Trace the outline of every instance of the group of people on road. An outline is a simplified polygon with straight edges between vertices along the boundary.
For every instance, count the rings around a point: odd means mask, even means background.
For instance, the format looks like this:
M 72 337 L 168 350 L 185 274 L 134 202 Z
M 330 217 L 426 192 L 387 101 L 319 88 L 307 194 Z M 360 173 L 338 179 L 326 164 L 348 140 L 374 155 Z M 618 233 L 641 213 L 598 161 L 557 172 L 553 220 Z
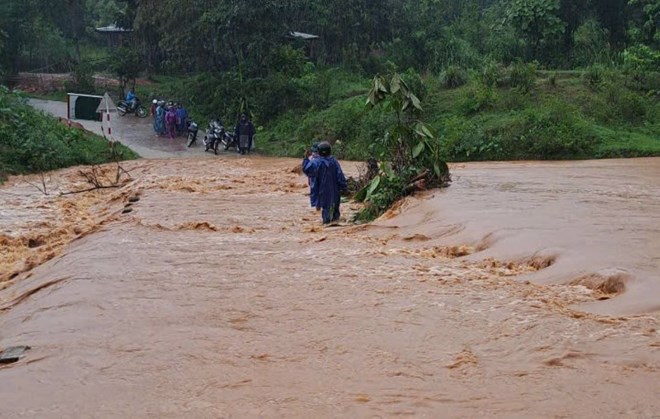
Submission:
M 171 101 L 166 103 L 164 100 L 153 99 L 151 109 L 151 113 L 154 119 L 153 126 L 155 133 L 160 136 L 168 136 L 172 139 L 178 136 L 185 135 L 187 131 L 188 113 L 187 109 L 180 103 L 175 103 Z

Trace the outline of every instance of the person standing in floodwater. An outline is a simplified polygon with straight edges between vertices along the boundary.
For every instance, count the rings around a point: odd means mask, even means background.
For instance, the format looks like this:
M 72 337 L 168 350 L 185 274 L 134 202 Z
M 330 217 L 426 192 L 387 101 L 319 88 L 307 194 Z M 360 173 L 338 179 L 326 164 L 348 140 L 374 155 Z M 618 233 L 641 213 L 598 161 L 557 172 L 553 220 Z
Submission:
M 318 146 L 319 157 L 314 159 L 309 159 L 312 153 L 311 150 L 307 150 L 303 159 L 302 165 L 303 171 L 308 177 L 314 177 L 317 189 L 317 200 L 316 205 L 321 208 L 323 224 L 329 224 L 339 220 L 340 214 L 341 192 L 347 190 L 347 182 L 339 163 L 331 154 L 331 145 L 327 142 L 321 142 Z
M 316 180 L 316 178 L 312 176 L 308 176 L 308 184 L 310 188 L 310 202 L 311 206 L 317 210 L 321 210 L 318 204 L 318 186 Z M 311 154 L 308 160 L 313 160 L 319 157 L 318 148 L 320 142 L 314 142 L 310 148 Z
M 246 113 L 242 113 L 240 119 L 235 130 L 235 137 L 239 144 L 239 154 L 249 154 L 252 147 L 254 132 L 255 134 L 255 129 L 253 124 L 249 119 Z

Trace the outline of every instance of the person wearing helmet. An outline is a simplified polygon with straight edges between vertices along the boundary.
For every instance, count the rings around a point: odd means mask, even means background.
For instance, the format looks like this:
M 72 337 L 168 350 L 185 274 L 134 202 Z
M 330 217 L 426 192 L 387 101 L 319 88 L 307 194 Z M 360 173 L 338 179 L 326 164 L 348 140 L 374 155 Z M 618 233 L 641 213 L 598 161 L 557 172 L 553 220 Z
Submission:
M 308 176 L 314 178 L 317 195 L 316 207 L 321 208 L 323 225 L 338 221 L 340 217 L 340 212 L 341 192 L 347 190 L 347 182 L 339 163 L 331 154 L 331 147 L 329 143 L 324 141 L 318 144 L 318 158 L 310 159 L 313 151 L 307 150 L 302 162 L 303 172 Z
M 128 93 L 127 93 L 125 98 L 125 102 L 129 104 L 129 109 L 134 110 L 137 106 L 137 97 L 134 92 L 133 89 L 129 89 Z
M 151 107 L 151 113 L 154 118 L 156 117 L 156 112 L 158 105 L 158 101 L 157 99 L 153 99 Z

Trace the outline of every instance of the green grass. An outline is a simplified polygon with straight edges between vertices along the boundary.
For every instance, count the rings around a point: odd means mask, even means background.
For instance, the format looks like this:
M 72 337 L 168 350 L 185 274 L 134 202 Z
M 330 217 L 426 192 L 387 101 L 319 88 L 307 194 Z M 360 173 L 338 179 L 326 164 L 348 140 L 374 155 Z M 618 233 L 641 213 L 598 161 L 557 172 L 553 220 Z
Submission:
M 9 92 L 5 89 L 0 89 L 0 179 L 5 179 L 8 175 L 35 173 L 78 165 L 104 164 L 113 161 L 117 158 L 121 160 L 135 159 L 139 157 L 135 152 L 120 144 L 115 144 L 115 154 L 111 150 L 108 141 L 97 135 L 63 125 L 54 118 L 27 105 L 23 97 Z
M 604 127 L 598 127 L 595 128 L 602 140 L 596 149 L 595 156 L 601 158 L 638 157 L 660 156 L 660 135 L 629 131 Z
M 67 101 L 67 92 L 63 92 L 57 91 L 58 92 L 42 93 L 29 93 L 25 95 L 31 98 L 45 100 L 65 102 Z

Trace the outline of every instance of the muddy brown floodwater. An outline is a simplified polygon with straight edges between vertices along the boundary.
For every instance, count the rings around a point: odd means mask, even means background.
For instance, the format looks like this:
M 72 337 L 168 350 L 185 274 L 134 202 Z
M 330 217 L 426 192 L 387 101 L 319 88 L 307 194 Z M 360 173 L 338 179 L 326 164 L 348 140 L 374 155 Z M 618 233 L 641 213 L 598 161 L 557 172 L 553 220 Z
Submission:
M 21 177 L 14 177 L 0 189 L 0 347 L 29 344 L 32 348 L 19 362 L 0 367 L 0 417 L 154 417 L 165 418 L 272 417 L 656 417 L 660 409 L 659 281 L 660 159 L 587 162 L 470 164 L 453 167 L 455 182 L 449 189 L 410 199 L 372 225 L 321 228 L 318 214 L 308 207 L 305 178 L 290 171 L 298 161 L 252 157 L 244 159 L 222 157 L 204 160 L 184 159 L 126 162 L 133 179 L 119 189 L 58 197 L 57 193 L 84 186 L 73 168 L 48 174 L 51 196 L 42 196 Z M 347 216 L 356 209 L 345 205 Z

